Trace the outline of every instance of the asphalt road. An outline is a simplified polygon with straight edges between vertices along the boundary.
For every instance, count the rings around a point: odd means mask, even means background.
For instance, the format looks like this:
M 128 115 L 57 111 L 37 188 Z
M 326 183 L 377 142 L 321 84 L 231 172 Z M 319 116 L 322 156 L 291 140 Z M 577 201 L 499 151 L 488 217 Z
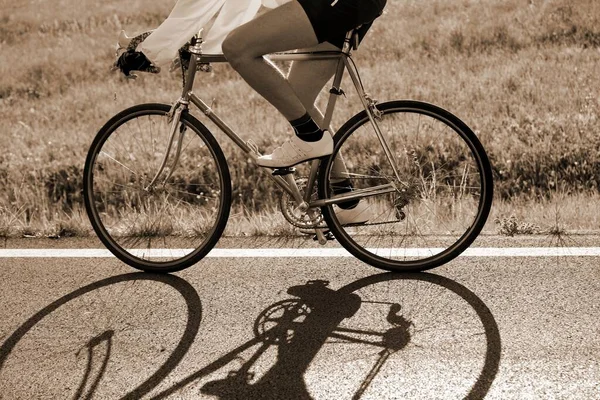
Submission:
M 207 258 L 184 272 L 166 276 L 138 273 L 113 258 L 0 258 L 0 399 L 146 398 L 183 399 L 600 399 L 600 257 L 461 257 L 426 274 L 386 274 L 351 258 Z M 100 247 L 96 242 L 18 242 L 5 242 L 6 247 Z M 220 246 L 283 247 L 288 245 L 263 238 L 257 242 L 223 241 Z M 490 239 L 484 245 L 522 245 L 522 239 Z M 588 237 L 583 245 L 600 244 L 600 238 Z M 547 238 L 541 243 L 530 240 L 525 245 L 548 245 Z

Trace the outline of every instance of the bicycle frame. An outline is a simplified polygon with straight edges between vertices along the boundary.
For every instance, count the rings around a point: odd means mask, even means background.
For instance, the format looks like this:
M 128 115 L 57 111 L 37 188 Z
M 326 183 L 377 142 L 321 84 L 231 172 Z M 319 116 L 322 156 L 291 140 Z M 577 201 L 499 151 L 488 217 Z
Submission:
M 355 65 L 351 60 L 351 50 L 357 48 L 358 38 L 354 30 L 347 33 L 342 51 L 301 52 L 277 53 L 268 56 L 270 60 L 281 61 L 339 60 L 337 66 L 324 116 L 323 126 L 329 128 L 338 96 L 344 93 L 340 87 L 345 69 L 350 77 L 385 153 L 399 182 L 401 181 L 393 155 L 376 122 L 381 115 L 376 106 L 376 102 L 365 93 Z M 253 144 L 245 141 L 200 98 L 193 91 L 193 86 L 198 66 L 204 64 L 228 62 L 223 55 L 203 55 L 201 47 L 202 43 L 202 30 L 194 38 L 190 47 L 191 58 L 185 81 L 181 98 L 174 104 L 169 114 L 172 119 L 171 123 L 170 140 L 161 167 L 148 187 L 153 186 L 166 165 L 175 137 L 181 114 L 192 103 L 198 108 L 245 153 L 255 158 L 261 155 Z M 293 197 L 300 209 L 304 211 L 355 199 L 398 191 L 399 188 L 393 182 L 366 189 L 359 189 L 351 192 L 313 201 L 310 198 L 316 182 L 320 161 L 315 159 L 311 164 L 306 190 L 302 196 L 292 174 L 288 171 L 279 175 L 274 173 L 270 175 L 278 186 Z M 173 165 L 172 172 L 179 158 L 184 131 L 180 129 L 180 135 Z

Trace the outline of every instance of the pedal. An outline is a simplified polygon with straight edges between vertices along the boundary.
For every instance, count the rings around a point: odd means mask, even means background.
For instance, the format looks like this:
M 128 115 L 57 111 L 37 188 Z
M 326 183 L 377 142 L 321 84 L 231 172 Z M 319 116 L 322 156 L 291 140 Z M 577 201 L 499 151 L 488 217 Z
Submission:
M 323 232 L 323 236 L 326 240 L 327 241 L 331 241 L 335 240 L 335 237 L 330 230 Z M 313 239 L 314 241 L 318 241 L 319 240 L 318 235 L 314 235 Z

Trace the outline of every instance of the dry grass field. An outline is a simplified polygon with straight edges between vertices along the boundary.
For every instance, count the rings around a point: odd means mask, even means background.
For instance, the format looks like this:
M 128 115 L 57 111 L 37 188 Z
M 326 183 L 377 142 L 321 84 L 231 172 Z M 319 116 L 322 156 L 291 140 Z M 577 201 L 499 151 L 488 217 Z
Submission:
M 408 98 L 435 103 L 455 113 L 474 129 L 488 151 L 494 170 L 496 200 L 486 232 L 527 233 L 600 229 L 600 2 L 593 0 L 390 0 L 385 13 L 373 27 L 355 58 L 368 91 L 380 101 Z M 114 44 L 121 28 L 132 34 L 156 27 L 165 18 L 174 2 L 106 0 L 101 2 L 86 0 L 0 0 L 0 237 L 28 235 L 87 235 L 91 231 L 82 205 L 81 184 L 84 159 L 92 138 L 105 121 L 122 109 L 143 102 L 172 102 L 179 97 L 180 79 L 176 73 L 145 75 L 131 82 L 108 70 L 114 59 Z M 251 138 L 265 151 L 291 133 L 285 121 L 226 65 L 216 65 L 212 73 L 201 75 L 196 84 L 196 93 L 213 103 L 214 109 L 246 138 Z M 227 234 L 280 234 L 288 232 L 262 172 L 253 166 L 219 133 L 215 132 L 231 165 L 235 200 Z M 358 98 L 352 94 L 338 103 L 334 123 L 339 125 L 360 109 Z

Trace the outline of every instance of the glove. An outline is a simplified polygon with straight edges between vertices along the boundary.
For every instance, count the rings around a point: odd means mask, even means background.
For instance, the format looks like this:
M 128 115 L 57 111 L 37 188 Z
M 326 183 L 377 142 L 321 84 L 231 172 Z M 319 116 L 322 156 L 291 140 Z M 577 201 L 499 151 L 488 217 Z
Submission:
M 121 54 L 114 65 L 126 76 L 130 76 L 130 71 L 138 71 L 154 73 L 158 73 L 160 70 L 152 64 L 148 58 L 141 52 L 128 50 Z

